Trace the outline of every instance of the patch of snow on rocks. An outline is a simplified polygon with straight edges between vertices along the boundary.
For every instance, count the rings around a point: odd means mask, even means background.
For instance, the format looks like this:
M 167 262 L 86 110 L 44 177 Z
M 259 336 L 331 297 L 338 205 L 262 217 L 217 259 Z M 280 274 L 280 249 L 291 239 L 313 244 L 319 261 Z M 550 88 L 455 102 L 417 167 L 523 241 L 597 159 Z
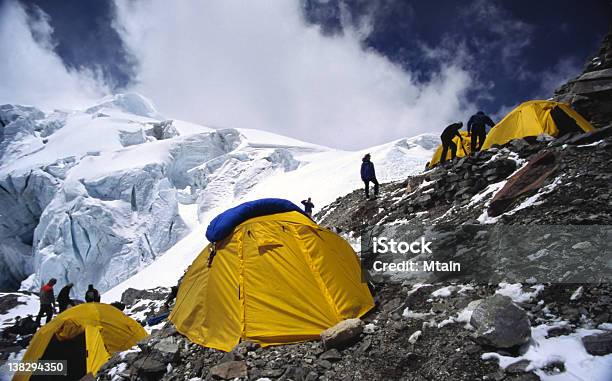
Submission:
M 11 325 L 13 325 L 17 316 L 21 317 L 25 317 L 28 315 L 37 315 L 40 306 L 39 301 L 39 297 L 35 295 L 20 294 L 17 300 L 21 303 L 4 314 L 0 315 L 0 330 L 1 330 Z M 11 293 L 0 293 L 0 297 L 7 295 Z
M 534 371 L 542 381 L 572 381 L 576 380 L 605 381 L 612 379 L 612 354 L 601 356 L 594 356 L 587 353 L 581 339 L 582 337 L 601 332 L 601 330 L 585 329 L 580 329 L 569 335 L 546 338 L 547 334 L 550 329 L 567 324 L 566 322 L 558 322 L 552 325 L 541 325 L 531 328 L 532 341 L 521 350 L 523 354 L 517 357 L 506 356 L 495 353 L 484 353 L 481 358 L 485 360 L 496 359 L 502 369 L 522 360 L 531 362 L 525 371 Z M 565 372 L 552 374 L 548 373 L 542 369 L 557 362 L 562 362 L 565 368 Z
M 511 284 L 503 282 L 499 284 L 499 288 L 494 293 L 510 297 L 514 302 L 521 303 L 528 302 L 532 300 L 544 289 L 544 285 L 536 285 L 529 287 L 534 291 L 524 291 L 521 283 L 517 283 Z

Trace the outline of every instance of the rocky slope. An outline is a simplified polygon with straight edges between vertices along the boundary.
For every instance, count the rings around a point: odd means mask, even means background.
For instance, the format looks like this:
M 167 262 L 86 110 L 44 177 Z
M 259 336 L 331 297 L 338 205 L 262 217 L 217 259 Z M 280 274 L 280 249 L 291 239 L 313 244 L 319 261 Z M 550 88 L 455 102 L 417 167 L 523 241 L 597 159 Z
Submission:
M 538 285 L 502 284 L 498 285 L 420 284 L 384 282 L 377 284 L 377 307 L 363 318 L 364 324 L 355 344 L 344 346 L 325 345 L 319 341 L 263 348 L 248 342 L 241 343 L 230 354 L 198 346 L 176 332 L 172 325 L 163 323 L 153 327 L 152 335 L 130 351 L 114 356 L 98 374 L 99 380 L 212 380 L 216 379 L 289 380 L 523 380 L 553 379 L 566 371 L 584 379 L 603 380 L 612 363 L 610 335 L 605 333 L 612 325 L 601 322 L 610 320 L 610 285 L 580 285 L 570 284 Z M 144 292 L 131 289 L 123 300 L 130 306 L 126 312 L 138 317 L 153 316 L 160 310 L 168 290 L 158 289 Z M 574 351 L 571 356 L 565 356 L 566 351 Z
M 612 264 L 610 256 L 610 231 L 612 195 L 609 185 L 612 175 L 609 163 L 612 158 L 612 127 L 591 134 L 549 142 L 514 141 L 507 147 L 495 148 L 412 177 L 403 182 L 385 184 L 378 200 L 364 200 L 363 191 L 357 190 L 327 206 L 319 213 L 320 223 L 354 238 L 361 238 L 361 251 L 365 266 L 371 269 L 372 261 L 398 259 L 386 255 L 372 256 L 368 236 L 404 238 L 408 243 L 422 235 L 432 242 L 433 252 L 431 257 L 414 256 L 406 259 L 422 260 L 457 261 L 464 270 L 459 273 L 422 273 L 392 274 L 400 279 L 424 282 L 440 280 L 491 282 L 509 281 L 572 282 L 611 281 Z M 527 168 L 530 161 L 544 153 L 554 158 L 554 170 L 548 172 L 539 187 L 500 202 L 494 201 L 509 182 L 519 178 L 521 168 Z M 593 144 L 575 144 L 594 140 Z

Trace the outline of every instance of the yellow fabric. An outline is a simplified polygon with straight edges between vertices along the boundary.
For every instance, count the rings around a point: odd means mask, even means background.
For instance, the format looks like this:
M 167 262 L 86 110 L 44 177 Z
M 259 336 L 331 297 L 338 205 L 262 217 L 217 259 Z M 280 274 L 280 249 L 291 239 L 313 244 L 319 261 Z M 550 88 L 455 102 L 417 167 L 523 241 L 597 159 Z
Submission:
M 57 316 L 38 330 L 32 339 L 22 360 L 24 362 L 35 362 L 43 356 L 48 344 L 54 335 L 60 341 L 71 339 L 85 331 L 85 343 L 88 356 L 86 360 L 88 373 L 95 374 L 100 367 L 104 364 L 113 353 L 128 349 L 147 336 L 146 332 L 139 323 L 125 315 L 115 307 L 100 303 L 85 303 L 68 309 Z M 30 379 L 31 374 L 20 374 L 13 377 L 13 381 L 25 381 Z
M 85 328 L 85 337 L 87 349 L 87 355 L 86 364 L 88 372 L 95 374 L 98 369 L 111 357 L 111 354 L 107 351 L 102 333 L 104 329 L 103 327 L 90 325 Z
M 83 332 L 83 327 L 77 322 L 71 319 L 65 319 L 62 323 L 58 330 L 55 332 L 55 336 L 56 336 L 58 340 L 63 341 L 72 339 L 77 336 Z
M 216 253 L 209 268 L 210 245 L 204 249 L 188 270 L 179 288 L 176 304 L 169 318 L 179 331 L 195 343 L 228 352 L 241 340 L 250 340 L 265 346 L 315 339 L 324 330 L 347 318 L 360 317 L 373 307 L 373 299 L 366 284 L 361 282 L 361 269 L 358 257 L 348 243 L 334 233 L 320 227 L 299 212 L 287 212 L 250 219 L 235 228 L 233 234 L 223 242 L 217 244 Z
M 469 156 L 470 152 L 470 148 L 471 140 L 470 135 L 465 131 L 459 131 L 463 139 L 463 145 L 460 139 L 456 135 L 453 139 L 453 141 L 457 146 L 456 157 L 460 157 Z M 443 146 L 439 145 L 431 159 L 429 164 L 429 168 L 433 167 L 441 161 Z M 452 156 L 451 150 L 449 148 L 446 156 L 446 160 L 450 160 Z
M 559 131 L 551 114 L 551 110 L 558 105 L 569 117 L 573 118 L 577 125 L 585 132 L 595 130 L 583 117 L 569 106 L 565 104 L 552 101 L 532 100 L 521 104 L 504 117 L 500 122 L 491 129 L 483 145 L 483 149 L 487 149 L 495 144 L 502 145 L 512 140 L 532 136 L 537 136 L 541 134 L 547 134 L 554 137 L 558 136 Z

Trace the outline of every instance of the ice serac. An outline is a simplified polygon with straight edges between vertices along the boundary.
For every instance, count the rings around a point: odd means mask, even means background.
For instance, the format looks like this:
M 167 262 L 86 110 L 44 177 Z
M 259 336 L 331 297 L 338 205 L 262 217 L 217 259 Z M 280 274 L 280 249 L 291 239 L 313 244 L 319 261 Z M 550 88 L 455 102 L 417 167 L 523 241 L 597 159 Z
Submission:
M 187 137 L 181 140 L 180 144 L 175 145 L 170 151 L 172 159 L 169 169 L 169 177 L 177 188 L 181 188 L 197 185 L 191 170 L 205 163 L 209 163 L 212 172 L 220 166 L 213 163 L 220 163 L 225 155 L 234 150 L 241 144 L 241 138 L 239 132 L 234 129 L 225 129 L 209 133 L 197 134 Z
M 250 190 L 261 181 L 278 173 L 293 171 L 299 166 L 299 162 L 292 155 L 289 150 L 281 148 L 253 148 L 247 147 L 239 151 L 227 153 L 197 167 L 189 171 L 195 188 L 202 189 L 197 196 L 198 215 L 202 216 L 213 207 L 219 207 L 224 201 L 229 200 L 239 199 L 247 195 Z
M 188 230 L 178 211 L 177 191 L 169 174 L 174 162 L 169 151 L 188 144 L 168 120 L 153 119 L 159 116 L 149 101 L 136 94 L 112 96 L 86 111 L 57 111 L 47 114 L 33 107 L 14 105 L 0 105 L 0 289 L 17 289 L 20 284 L 27 289 L 37 289 L 42 281 L 54 276 L 62 284 L 73 281 L 77 295 L 82 294 L 90 282 L 103 292 L 133 274 L 177 242 Z M 149 135 L 148 129 L 159 133 Z
M 34 232 L 43 211 L 53 198 L 59 186 L 59 181 L 43 167 L 4 173 L 0 170 L 0 288 L 16 288 L 22 279 L 29 275 L 34 268 L 32 247 Z M 0 165 L 7 164 L 33 150 L 38 150 L 44 145 L 41 138 L 37 137 L 57 127 L 58 123 L 52 119 L 49 126 L 41 124 L 40 120 L 44 117 L 44 113 L 34 107 L 3 105 L 0 108 Z
M 32 244 L 35 229 L 44 210 L 56 193 L 59 183 L 54 177 L 39 169 L 35 169 L 22 173 L 14 173 L 4 177 L 0 177 L 0 218 L 0 284 L 14 287 L 18 285 L 20 280 L 31 273 L 33 268 Z
M 107 175 L 99 179 L 70 179 L 64 183 L 63 189 L 45 210 L 36 229 L 35 242 L 35 261 L 38 265 L 38 277 L 48 278 L 52 276 L 63 282 L 74 282 L 76 294 L 84 294 L 87 284 L 94 283 L 100 290 L 105 290 L 132 275 L 142 267 L 152 261 L 175 243 L 186 233 L 186 227 L 178 212 L 176 191 L 165 176 L 163 164 L 148 164 L 141 168 L 133 168 Z
M 39 149 L 43 144 L 42 140 L 36 138 L 36 133 L 42 129 L 38 121 L 44 117 L 43 112 L 33 107 L 13 105 L 0 105 L 0 164 L 12 157 L 18 157 L 24 152 L 34 149 Z
M 119 110 L 125 113 L 130 114 L 157 119 L 160 118 L 160 114 L 156 110 L 152 102 L 139 94 L 133 93 L 128 93 L 124 94 L 118 94 L 104 98 L 98 104 L 87 109 L 86 112 L 90 114 L 104 113 L 104 111 L 110 109 Z
M 102 292 L 127 279 L 158 258 L 187 234 L 196 221 L 185 222 L 180 213 L 181 203 L 199 210 L 201 216 L 212 209 L 227 206 L 244 195 L 264 177 L 298 168 L 300 161 L 294 158 L 293 152 L 310 152 L 318 150 L 305 143 L 271 134 L 233 129 L 212 129 L 185 122 L 163 119 L 147 99 L 137 94 L 118 94 L 104 99 L 97 104 L 83 111 L 57 111 L 47 113 L 30 106 L 0 105 L 0 289 L 36 289 L 51 277 L 58 279 L 59 286 L 73 282 L 75 295 L 83 295 L 88 284 L 93 283 Z

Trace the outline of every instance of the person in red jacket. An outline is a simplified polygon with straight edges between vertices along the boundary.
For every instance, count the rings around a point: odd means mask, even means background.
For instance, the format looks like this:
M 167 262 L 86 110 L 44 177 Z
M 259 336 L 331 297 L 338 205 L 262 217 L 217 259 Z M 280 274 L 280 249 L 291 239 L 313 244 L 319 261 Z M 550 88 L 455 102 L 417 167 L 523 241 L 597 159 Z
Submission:
M 55 308 L 55 299 L 53 287 L 57 282 L 56 278 L 51 278 L 48 283 L 41 287 L 40 296 L 40 309 L 37 316 L 36 321 L 37 326 L 40 326 L 40 321 L 43 315 L 46 315 L 46 323 L 50 322 L 54 314 Z

